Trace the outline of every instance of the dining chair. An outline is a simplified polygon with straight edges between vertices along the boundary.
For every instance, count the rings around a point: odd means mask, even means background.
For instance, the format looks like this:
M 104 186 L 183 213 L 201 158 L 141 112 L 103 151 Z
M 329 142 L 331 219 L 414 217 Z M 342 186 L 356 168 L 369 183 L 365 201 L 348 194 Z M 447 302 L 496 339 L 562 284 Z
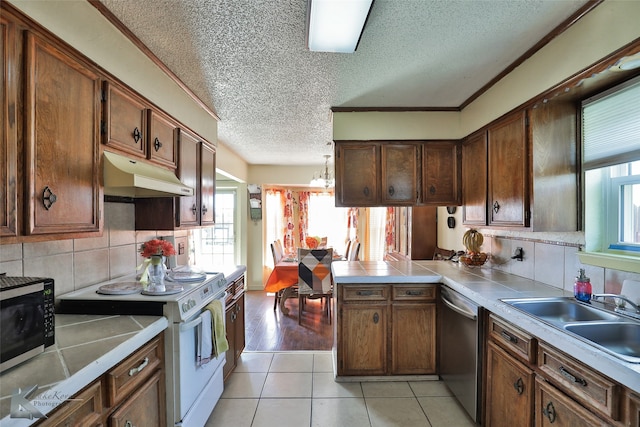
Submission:
M 349 258 L 350 249 L 352 244 L 352 242 L 350 239 L 347 243 L 344 255 L 344 260 L 348 260 Z
M 275 265 L 283 258 L 281 257 L 276 247 L 276 242 L 270 244 L 273 259 L 274 267 L 275 269 Z M 281 291 L 276 291 L 274 294 L 274 311 L 275 311 L 279 302 Z
M 359 252 L 361 244 L 360 242 L 354 242 L 348 256 L 347 260 L 350 261 L 358 261 L 359 259 Z
M 330 324 L 331 322 L 331 303 L 333 288 L 333 283 L 331 271 L 331 265 L 333 254 L 333 249 L 304 249 L 300 248 L 298 251 L 298 296 L 299 300 L 298 309 L 298 323 L 301 324 L 306 299 L 321 299 L 325 305 L 324 309 L 328 318 Z

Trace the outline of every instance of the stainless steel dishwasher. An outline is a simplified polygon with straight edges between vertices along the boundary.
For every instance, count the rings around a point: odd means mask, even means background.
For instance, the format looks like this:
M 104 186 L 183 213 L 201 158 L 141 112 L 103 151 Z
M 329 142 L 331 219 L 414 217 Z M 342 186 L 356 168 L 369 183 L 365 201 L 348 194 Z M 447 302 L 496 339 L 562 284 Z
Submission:
M 481 307 L 459 293 L 446 286 L 442 286 L 440 296 L 439 347 L 440 375 L 442 379 L 470 416 L 476 423 L 480 422 L 481 403 L 482 327 Z

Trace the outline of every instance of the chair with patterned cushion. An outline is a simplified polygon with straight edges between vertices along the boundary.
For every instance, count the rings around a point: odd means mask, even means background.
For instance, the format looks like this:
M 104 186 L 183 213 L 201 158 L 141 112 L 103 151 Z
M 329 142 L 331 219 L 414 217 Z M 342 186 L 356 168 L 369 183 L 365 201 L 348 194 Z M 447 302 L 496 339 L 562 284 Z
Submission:
M 324 309 L 328 317 L 329 322 L 331 323 L 331 304 L 333 285 L 331 270 L 331 264 L 333 256 L 333 249 L 298 249 L 298 274 L 299 278 L 298 283 L 299 311 L 298 315 L 299 325 L 301 321 L 306 299 L 321 299 L 324 303 Z

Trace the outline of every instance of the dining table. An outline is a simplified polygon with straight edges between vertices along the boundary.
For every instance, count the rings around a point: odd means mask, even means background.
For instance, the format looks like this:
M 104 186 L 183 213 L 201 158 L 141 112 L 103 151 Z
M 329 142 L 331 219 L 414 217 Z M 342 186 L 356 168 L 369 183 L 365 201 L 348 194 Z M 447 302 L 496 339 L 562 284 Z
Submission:
M 282 313 L 286 315 L 288 314 L 289 310 L 285 305 L 285 301 L 293 295 L 293 286 L 298 283 L 298 261 L 294 259 L 283 259 L 277 263 L 269 276 L 265 285 L 265 291 L 276 293 L 282 291 L 280 297 L 279 306 Z

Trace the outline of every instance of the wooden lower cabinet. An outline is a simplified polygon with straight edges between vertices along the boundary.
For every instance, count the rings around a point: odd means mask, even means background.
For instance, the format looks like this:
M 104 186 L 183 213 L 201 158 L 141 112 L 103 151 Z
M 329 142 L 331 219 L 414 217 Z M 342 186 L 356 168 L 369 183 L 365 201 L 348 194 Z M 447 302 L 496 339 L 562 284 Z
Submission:
M 485 425 L 493 427 L 502 426 L 506 427 L 519 426 L 533 426 L 534 385 L 534 374 L 532 370 L 492 342 L 487 344 L 486 375 L 486 385 L 487 397 L 485 419 Z
M 225 316 L 226 328 L 226 336 L 229 344 L 229 348 L 225 355 L 226 360 L 223 370 L 223 377 L 226 381 L 237 366 L 240 357 L 245 347 L 245 295 L 244 284 L 245 286 L 244 274 L 241 277 L 228 284 Z
M 625 403 L 624 407 L 625 413 L 625 419 L 626 421 L 624 425 L 630 427 L 636 427 L 640 426 L 640 395 L 630 391 L 628 389 L 625 398 Z
M 108 372 L 96 380 L 67 402 L 61 405 L 45 419 L 40 421 L 35 425 L 50 427 L 74 426 L 147 427 L 166 427 L 166 397 L 164 379 L 164 344 L 163 335 L 159 334 Z
M 337 364 L 338 376 L 413 375 L 436 374 L 436 285 L 395 285 L 341 285 L 338 293 L 336 330 Z
M 594 415 L 565 394 L 554 387 L 541 378 L 536 375 L 535 386 L 535 427 L 547 426 L 556 427 L 572 427 L 579 426 L 583 427 L 608 425 L 603 421 Z

